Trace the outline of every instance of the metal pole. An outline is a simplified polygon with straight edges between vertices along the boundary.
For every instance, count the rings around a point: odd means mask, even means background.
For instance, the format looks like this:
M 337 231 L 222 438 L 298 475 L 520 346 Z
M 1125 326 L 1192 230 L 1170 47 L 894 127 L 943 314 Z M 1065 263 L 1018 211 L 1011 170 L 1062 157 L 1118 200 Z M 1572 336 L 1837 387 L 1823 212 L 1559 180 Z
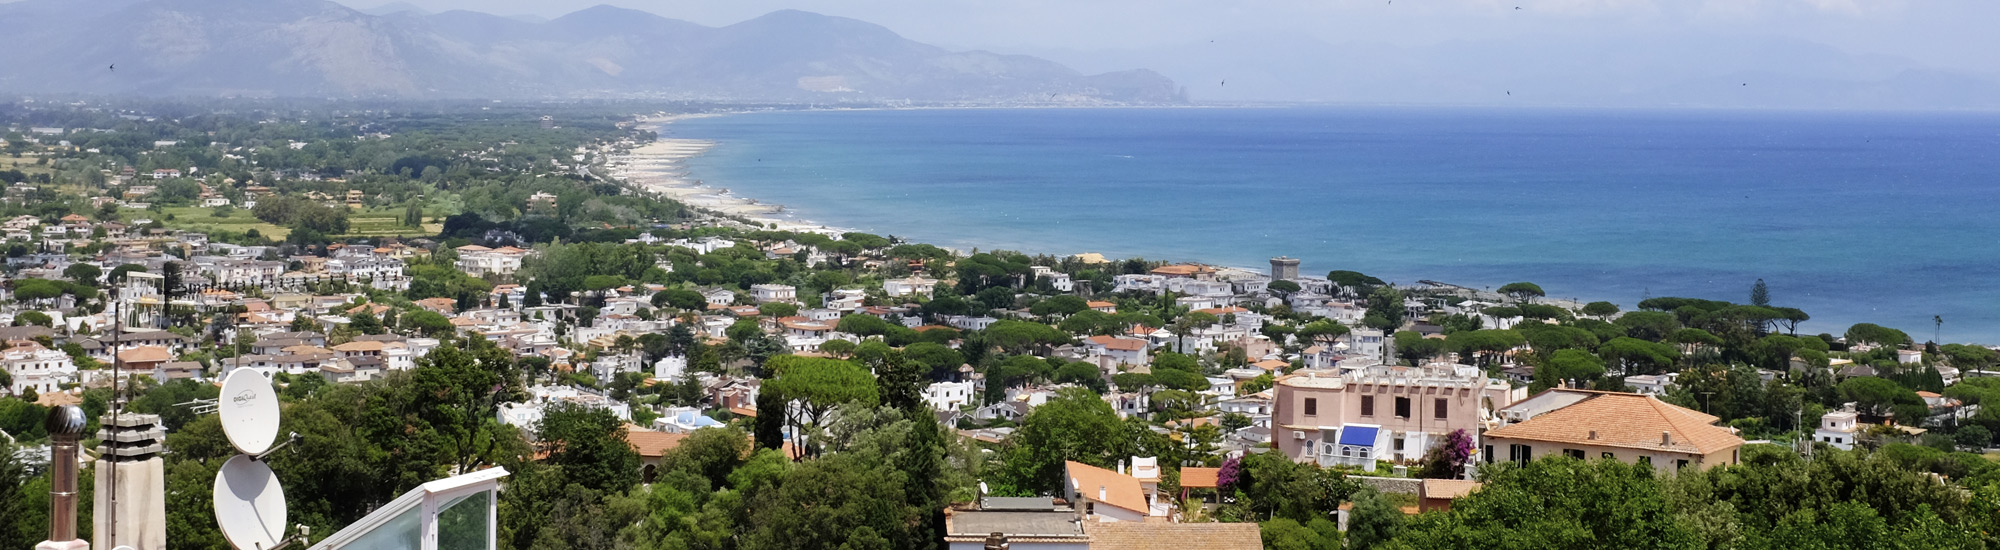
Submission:
M 79 440 L 87 425 L 87 419 L 83 409 L 74 405 L 63 405 L 50 412 L 45 423 L 52 440 L 50 506 L 50 529 L 49 542 L 66 542 L 78 539 L 77 513 Z
M 114 453 L 105 457 L 104 463 L 109 467 L 109 489 L 106 525 L 107 531 L 106 544 L 114 548 L 118 546 L 117 530 L 118 500 L 118 471 L 119 461 Z M 113 394 L 111 416 L 114 424 L 118 422 L 124 399 L 120 393 L 122 362 L 120 350 L 122 343 L 123 312 L 119 308 L 113 307 L 119 313 L 115 322 L 112 343 L 114 374 L 112 389 Z M 109 444 L 114 447 L 118 444 L 114 440 Z

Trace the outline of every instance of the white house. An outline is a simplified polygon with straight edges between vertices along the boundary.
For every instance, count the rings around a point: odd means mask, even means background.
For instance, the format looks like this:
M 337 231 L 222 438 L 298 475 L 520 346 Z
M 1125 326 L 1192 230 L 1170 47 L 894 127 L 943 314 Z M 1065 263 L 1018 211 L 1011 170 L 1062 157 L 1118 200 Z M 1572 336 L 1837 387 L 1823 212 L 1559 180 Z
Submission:
M 726 306 L 733 304 L 736 298 L 736 294 L 730 290 L 722 288 L 716 288 L 703 291 L 701 293 L 708 304 Z
M 1629 376 L 1624 379 L 1625 383 L 1634 388 L 1635 393 L 1646 395 L 1666 395 L 1668 391 L 1673 385 L 1679 373 L 1670 373 L 1659 375 L 1639 375 Z
M 1820 427 L 1814 431 L 1814 440 L 1844 450 L 1852 450 L 1856 442 L 1856 437 L 1860 431 L 1858 421 L 1858 414 L 1852 410 L 1842 410 L 1825 413 L 1822 417 Z
M 1046 279 L 1050 284 L 1052 288 L 1060 292 L 1074 292 L 1074 283 L 1069 274 L 1055 271 L 1051 267 L 1038 265 L 1031 267 L 1032 273 L 1037 279 Z
M 866 296 L 865 289 L 836 289 L 822 296 L 824 309 L 842 312 L 851 312 L 863 306 Z
M 653 364 L 653 378 L 660 380 L 678 380 L 685 371 L 687 366 L 687 357 L 679 355 L 666 356 Z
M 76 383 L 77 369 L 71 357 L 62 351 L 48 349 L 32 341 L 22 341 L 15 346 L 0 354 L 0 363 L 13 380 L 7 389 L 14 395 L 19 395 L 29 388 L 41 393 L 60 391 L 62 384 Z
M 504 403 L 500 405 L 497 416 L 500 422 L 526 429 L 533 429 L 543 416 L 543 410 L 549 403 L 564 402 L 609 410 L 621 420 L 629 421 L 631 417 L 630 406 L 603 395 L 582 390 L 572 386 L 537 386 L 529 388 L 530 398 L 526 403 Z
M 923 399 L 936 411 L 954 411 L 965 405 L 970 404 L 973 398 L 974 386 L 972 382 L 938 382 L 930 385 L 923 390 Z
M 788 285 L 767 283 L 754 285 L 751 288 L 752 296 L 756 303 L 760 304 L 777 302 L 786 303 L 796 302 L 797 294 L 795 287 Z
M 930 278 L 913 276 L 900 279 L 894 279 L 884 280 L 883 289 L 888 296 L 895 297 L 911 295 L 921 295 L 927 297 L 931 296 L 938 281 Z
M 456 248 L 460 258 L 456 264 L 459 269 L 474 277 L 483 277 L 488 274 L 510 275 L 520 269 L 523 259 L 529 254 L 528 250 L 508 246 L 495 249 L 477 245 L 467 245 Z
M 1093 357 L 1107 357 L 1113 364 L 1143 365 L 1148 363 L 1147 354 L 1147 343 L 1143 340 L 1099 335 L 1090 338 L 1083 343 Z

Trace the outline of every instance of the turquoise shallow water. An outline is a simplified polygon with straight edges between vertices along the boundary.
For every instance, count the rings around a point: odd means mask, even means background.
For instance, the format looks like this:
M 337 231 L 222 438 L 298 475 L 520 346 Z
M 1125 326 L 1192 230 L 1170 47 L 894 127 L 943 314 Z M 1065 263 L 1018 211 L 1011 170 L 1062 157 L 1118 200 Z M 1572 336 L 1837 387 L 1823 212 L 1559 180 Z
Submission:
M 1257 267 L 1276 254 L 1303 258 L 1303 272 L 1354 269 L 1399 282 L 1432 279 L 1479 287 L 1519 280 L 1538 282 L 1553 295 L 1634 304 L 1645 296 L 1679 295 L 1745 302 L 1754 279 L 1766 279 L 1775 304 L 1803 308 L 1815 317 L 1800 330 L 1837 333 L 1862 320 L 1902 328 L 1922 340 L 1932 335 L 1932 315 L 1944 317 L 1943 341 L 2000 342 L 2000 116 L 1987 114 L 1851 114 L 1755 112 L 1284 108 L 1280 109 L 1120 109 L 779 112 L 681 121 L 666 129 L 674 137 L 714 139 L 719 146 L 690 163 L 693 176 L 744 195 L 787 205 L 801 218 L 961 248 L 998 248 L 1059 254 L 1086 252 Z

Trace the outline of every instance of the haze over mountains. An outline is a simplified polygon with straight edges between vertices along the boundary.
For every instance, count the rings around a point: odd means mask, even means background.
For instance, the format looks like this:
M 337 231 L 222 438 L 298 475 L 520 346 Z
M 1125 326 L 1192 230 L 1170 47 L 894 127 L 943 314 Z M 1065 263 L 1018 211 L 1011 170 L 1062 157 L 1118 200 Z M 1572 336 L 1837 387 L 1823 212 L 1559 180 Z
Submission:
M 392 5 L 366 13 L 324 0 L 28 0 L 0 5 L 0 34 L 10 37 L 10 47 L 0 50 L 0 92 L 221 96 L 443 98 L 645 98 L 795 102 L 888 101 L 1002 103 L 1168 103 L 1182 100 L 1176 84 L 1155 72 L 1134 69 L 1087 75 L 1045 59 L 980 51 L 951 51 L 906 39 L 887 29 L 864 21 L 786 10 L 724 27 L 709 27 L 634 10 L 599 5 L 547 21 L 462 11 L 431 13 Z
M 2000 109 L 2000 76 L 1934 66 L 1902 56 L 1850 53 L 1832 45 L 1796 38 L 1746 33 L 1612 33 L 1582 30 L 1527 39 L 1495 38 L 1452 40 L 1415 46 L 1366 41 L 1333 42 L 1298 33 L 1241 33 L 1174 45 L 1118 50 L 1023 49 L 1086 70 L 1096 66 L 1135 64 L 1152 68 L 1185 85 L 1194 101 L 1263 101 L 1520 106 L 1696 107 L 1822 109 Z

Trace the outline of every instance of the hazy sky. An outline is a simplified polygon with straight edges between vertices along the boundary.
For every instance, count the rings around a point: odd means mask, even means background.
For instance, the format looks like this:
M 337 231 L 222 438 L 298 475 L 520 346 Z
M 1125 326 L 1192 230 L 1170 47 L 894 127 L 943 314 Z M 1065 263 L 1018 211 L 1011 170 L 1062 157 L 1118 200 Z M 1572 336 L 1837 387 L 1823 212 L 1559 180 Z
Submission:
M 2000 72 L 2000 35 L 1992 26 L 2000 20 L 2000 0 L 1979 0 L 615 0 L 612 4 L 709 25 L 724 25 L 787 8 L 851 17 L 884 25 L 908 37 L 948 47 L 1037 52 L 1139 49 L 1271 33 L 1310 36 L 1329 43 L 1377 43 L 1408 46 L 1463 40 L 1533 41 L 1548 35 L 1583 33 L 1630 33 L 1791 37 L 1826 44 L 1850 53 L 1892 55 L 1932 67 L 1990 75 Z M 596 0 L 407 0 L 428 10 L 467 9 L 504 15 L 529 14 L 551 18 L 606 1 Z M 391 0 L 339 0 L 366 9 Z

